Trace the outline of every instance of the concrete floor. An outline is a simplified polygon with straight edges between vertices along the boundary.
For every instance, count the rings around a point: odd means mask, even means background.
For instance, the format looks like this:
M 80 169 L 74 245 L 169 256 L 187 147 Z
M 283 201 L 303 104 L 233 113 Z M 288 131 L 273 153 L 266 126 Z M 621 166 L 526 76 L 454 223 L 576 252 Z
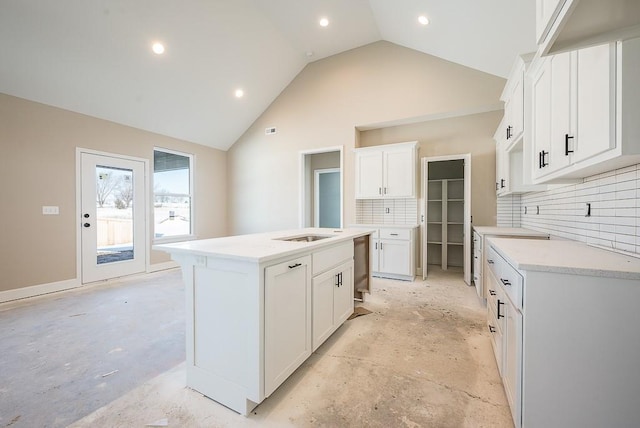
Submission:
M 154 423 L 177 427 L 446 427 L 513 427 L 509 410 L 493 356 L 485 321 L 486 315 L 475 294 L 475 289 L 464 284 L 460 272 L 432 270 L 427 281 L 406 282 L 374 279 L 372 293 L 363 305 L 374 312 L 347 322 L 323 345 L 270 397 L 257 407 L 249 417 L 243 417 L 184 386 L 184 364 L 178 364 L 152 379 L 139 378 L 138 387 L 88 413 L 82 402 L 86 394 L 82 390 L 68 397 L 67 407 L 76 406 L 84 410 L 78 413 L 72 427 L 141 427 Z M 21 392 L 21 400 L 25 400 L 21 411 L 39 416 L 39 421 L 51 421 L 46 424 L 34 424 L 24 417 L 11 424 L 16 412 L 7 411 L 5 398 L 18 392 L 4 388 L 4 362 L 0 374 L 0 426 L 66 426 L 56 422 L 56 406 L 42 406 L 43 401 L 48 401 L 48 391 L 43 390 L 37 379 L 26 379 L 22 385 L 13 385 Z M 154 360 L 161 355 L 154 353 L 145 356 L 135 356 L 121 367 L 158 366 Z M 175 272 L 155 274 L 152 282 L 171 282 L 179 294 L 183 289 Z M 66 293 L 79 302 L 104 288 Z M 58 385 L 73 383 L 76 375 L 60 369 Z M 32 303 L 21 303 L 25 309 L 56 297 L 45 297 Z M 112 317 L 119 318 L 122 305 L 111 306 Z M 6 323 L 5 313 L 16 309 L 4 310 L 0 305 L 0 322 Z M 120 285 L 125 294 L 136 282 Z M 135 331 L 123 330 L 121 336 L 135 337 Z M 0 340 L 5 343 L 7 331 L 0 329 Z M 107 382 L 121 372 L 97 381 Z M 183 305 L 183 299 L 174 299 L 174 304 Z M 185 317 L 181 309 L 173 315 Z M 185 321 L 174 319 L 176 326 Z

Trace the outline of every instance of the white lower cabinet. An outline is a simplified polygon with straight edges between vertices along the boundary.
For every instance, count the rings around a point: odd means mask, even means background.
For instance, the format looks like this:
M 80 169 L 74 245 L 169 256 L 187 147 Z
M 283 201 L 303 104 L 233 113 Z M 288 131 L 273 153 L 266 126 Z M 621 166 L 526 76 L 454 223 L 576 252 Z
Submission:
M 374 276 L 394 279 L 413 280 L 415 276 L 415 251 L 414 228 L 408 228 L 387 227 L 379 229 L 377 234 L 374 234 L 371 240 L 372 274 Z
M 349 261 L 331 270 L 313 278 L 312 283 L 313 320 L 312 331 L 312 350 L 314 351 L 349 317 L 353 312 L 353 261 Z
M 265 307 L 264 329 L 265 339 L 265 356 L 264 360 L 265 368 L 265 395 L 268 396 L 310 356 L 312 351 L 311 346 L 311 256 L 306 256 L 265 268 Z
M 632 427 L 639 426 L 640 418 L 640 373 L 637 368 L 640 357 L 640 314 L 636 306 L 640 298 L 639 263 L 631 258 L 587 247 L 583 244 L 552 241 L 534 240 L 492 239 L 487 247 L 486 277 L 488 281 L 487 320 L 498 367 L 516 428 L 527 427 L 563 428 Z M 606 274 L 605 263 L 622 270 Z M 514 259 L 507 259 L 501 252 L 502 247 Z M 549 250 L 554 246 L 562 246 L 562 250 Z M 532 257 L 527 252 L 545 255 Z M 553 264 L 550 260 L 558 260 L 558 265 Z M 579 249 L 580 244 L 588 250 Z
M 515 421 L 521 420 L 521 391 L 522 369 L 522 315 L 518 309 L 511 303 L 510 299 L 506 298 L 502 307 L 504 311 L 504 320 L 503 343 L 504 361 L 502 373 L 505 392 Z

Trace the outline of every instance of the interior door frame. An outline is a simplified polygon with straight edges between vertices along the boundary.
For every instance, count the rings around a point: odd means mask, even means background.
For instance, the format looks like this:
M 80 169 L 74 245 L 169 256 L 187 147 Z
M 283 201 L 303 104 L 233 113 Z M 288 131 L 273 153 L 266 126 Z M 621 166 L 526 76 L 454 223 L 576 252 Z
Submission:
M 150 183 L 149 168 L 149 159 L 130 156 L 121 154 L 76 147 L 76 252 L 76 277 L 81 285 L 84 285 L 82 275 L 82 223 L 80 220 L 82 216 L 82 153 L 86 154 L 118 158 L 125 160 L 141 162 L 143 163 L 145 185 L 143 198 L 145 210 L 144 219 L 145 223 L 144 232 L 145 237 L 143 243 L 145 250 L 144 271 L 149 273 L 150 259 L 150 244 L 151 228 L 150 217 L 152 208 L 149 190 Z
M 339 164 L 340 176 L 340 228 L 344 228 L 344 207 L 345 203 L 344 196 L 344 146 L 334 146 L 329 147 L 299 151 L 299 228 L 305 228 L 307 214 L 306 199 L 311 196 L 307 194 L 307 173 L 312 173 L 309 171 L 309 155 L 334 152 L 339 152 L 340 160 Z M 310 213 L 312 220 L 313 218 L 313 213 Z
M 463 255 L 464 261 L 463 265 L 464 280 L 467 285 L 471 285 L 471 181 L 471 153 L 466 154 L 450 155 L 430 157 L 423 157 L 421 164 L 421 197 L 422 201 L 421 208 L 421 219 L 420 223 L 422 230 L 421 236 L 422 272 L 423 279 L 427 279 L 427 229 L 426 225 L 427 199 L 428 162 L 432 162 L 456 160 L 463 160 L 464 164 L 464 217 L 463 226 L 464 236 Z
M 333 173 L 339 173 L 341 179 L 342 175 L 340 168 L 328 168 L 315 170 L 314 171 L 314 224 L 320 224 L 320 217 L 319 202 L 320 196 L 319 192 L 320 188 L 320 179 L 319 181 L 320 174 Z M 340 200 L 340 210 L 342 213 L 342 200 Z M 342 218 L 340 219 L 341 223 L 342 223 Z

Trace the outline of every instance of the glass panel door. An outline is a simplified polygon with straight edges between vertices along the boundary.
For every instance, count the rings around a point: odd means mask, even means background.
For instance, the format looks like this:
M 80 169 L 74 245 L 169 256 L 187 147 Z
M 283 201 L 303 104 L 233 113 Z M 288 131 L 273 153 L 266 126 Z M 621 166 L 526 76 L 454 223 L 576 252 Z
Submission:
M 145 268 L 146 247 L 144 190 L 145 186 L 144 162 L 109 156 L 82 153 L 81 196 L 82 201 L 81 226 L 82 254 L 82 275 L 83 283 L 143 272 Z

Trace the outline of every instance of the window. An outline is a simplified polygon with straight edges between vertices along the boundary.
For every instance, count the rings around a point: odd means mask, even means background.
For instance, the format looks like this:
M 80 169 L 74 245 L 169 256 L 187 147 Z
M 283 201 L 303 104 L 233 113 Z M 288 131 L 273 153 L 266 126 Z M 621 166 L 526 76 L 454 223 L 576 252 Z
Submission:
M 193 188 L 192 169 L 193 159 L 192 155 L 175 152 L 164 149 L 154 149 L 154 166 L 153 181 L 154 203 L 154 235 L 155 241 L 174 241 L 187 238 L 193 235 Z

